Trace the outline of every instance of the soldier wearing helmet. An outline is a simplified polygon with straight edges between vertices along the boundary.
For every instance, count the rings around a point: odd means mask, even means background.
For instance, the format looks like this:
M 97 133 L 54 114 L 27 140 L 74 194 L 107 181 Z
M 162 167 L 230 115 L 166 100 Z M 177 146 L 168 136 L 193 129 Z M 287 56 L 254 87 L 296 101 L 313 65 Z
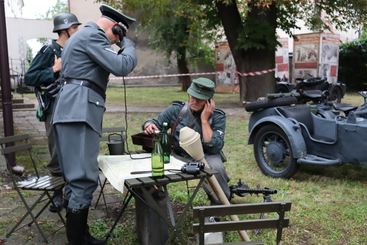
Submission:
M 62 175 L 59 164 L 54 141 L 54 133 L 50 123 L 52 116 L 55 95 L 57 86 L 57 82 L 62 65 L 61 64 L 61 55 L 64 45 L 71 35 L 76 32 L 80 23 L 75 15 L 71 13 L 63 13 L 54 17 L 53 24 L 54 22 L 53 32 L 58 33 L 58 38 L 43 46 L 32 61 L 29 68 L 24 77 L 26 85 L 31 86 L 35 88 L 37 98 L 40 104 L 37 110 L 37 117 L 40 121 L 44 121 L 48 140 L 48 147 L 51 158 L 47 165 L 49 172 L 53 175 L 58 176 Z M 63 195 L 62 190 L 54 191 L 53 198 L 54 204 L 51 204 L 50 209 L 51 212 L 55 212 L 61 210 L 63 205 Z M 49 91 L 45 91 L 45 87 L 50 88 Z M 53 90 L 53 94 L 48 92 Z
M 163 122 L 167 122 L 171 129 L 173 154 L 180 159 L 184 161 L 193 161 L 189 155 L 180 147 L 179 142 L 180 129 L 186 126 L 192 128 L 201 135 L 201 137 L 205 158 L 210 166 L 217 172 L 215 175 L 223 191 L 229 200 L 230 198 L 230 190 L 228 184 L 229 178 L 224 167 L 223 161 L 225 160 L 222 151 L 224 144 L 224 139 L 226 116 L 224 112 L 216 107 L 213 98 L 215 91 L 215 83 L 207 78 L 201 77 L 193 80 L 187 91 L 189 97 L 187 103 L 176 101 L 159 114 L 157 119 L 151 119 L 145 122 L 142 127 L 146 134 L 152 134 L 157 130 L 161 130 Z M 205 186 L 205 190 L 212 205 L 221 204 L 217 197 L 213 192 L 209 186 Z

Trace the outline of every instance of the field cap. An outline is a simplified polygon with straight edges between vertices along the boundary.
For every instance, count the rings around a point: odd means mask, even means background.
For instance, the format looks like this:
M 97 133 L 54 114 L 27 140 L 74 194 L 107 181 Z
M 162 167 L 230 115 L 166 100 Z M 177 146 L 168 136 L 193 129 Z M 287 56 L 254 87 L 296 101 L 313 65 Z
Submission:
M 198 99 L 205 100 L 211 99 L 213 97 L 215 90 L 215 83 L 211 80 L 207 78 L 199 77 L 201 78 L 194 79 L 191 84 L 187 91 L 188 94 Z
M 105 4 L 103 4 L 100 6 L 100 10 L 103 16 L 126 27 L 126 31 L 129 27 L 129 25 L 130 25 L 136 21 L 134 18 L 128 16 L 109 6 Z

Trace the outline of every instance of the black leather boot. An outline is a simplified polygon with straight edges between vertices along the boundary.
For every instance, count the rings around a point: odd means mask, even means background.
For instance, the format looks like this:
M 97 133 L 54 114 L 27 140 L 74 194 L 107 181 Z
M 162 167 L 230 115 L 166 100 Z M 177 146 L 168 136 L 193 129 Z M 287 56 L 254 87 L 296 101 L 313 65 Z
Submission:
M 67 210 L 66 217 L 66 232 L 69 245 L 84 245 L 85 243 L 85 233 L 87 228 L 88 208 L 84 209 L 72 209 L 68 208 Z
M 58 212 L 62 210 L 63 206 L 63 193 L 62 189 L 60 190 L 58 190 L 54 191 L 52 198 L 53 203 L 49 206 L 49 211 L 52 212 Z
M 108 242 L 104 240 L 100 240 L 95 238 L 90 234 L 89 230 L 89 226 L 87 225 L 84 238 L 85 238 L 85 242 L 84 245 L 106 245 L 107 243 Z

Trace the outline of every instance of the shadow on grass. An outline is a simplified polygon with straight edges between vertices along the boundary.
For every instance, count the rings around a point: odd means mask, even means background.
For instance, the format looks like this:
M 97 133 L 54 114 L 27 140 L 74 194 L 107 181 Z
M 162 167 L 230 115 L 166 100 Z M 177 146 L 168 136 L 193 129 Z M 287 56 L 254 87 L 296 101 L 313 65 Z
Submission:
M 324 166 L 310 165 L 306 166 L 304 165 L 299 168 L 298 173 L 293 177 L 300 181 L 307 180 L 312 176 L 316 175 L 326 177 L 337 179 L 354 180 L 367 180 L 367 166 L 358 165 L 352 164 L 342 164 L 344 165 L 332 166 Z

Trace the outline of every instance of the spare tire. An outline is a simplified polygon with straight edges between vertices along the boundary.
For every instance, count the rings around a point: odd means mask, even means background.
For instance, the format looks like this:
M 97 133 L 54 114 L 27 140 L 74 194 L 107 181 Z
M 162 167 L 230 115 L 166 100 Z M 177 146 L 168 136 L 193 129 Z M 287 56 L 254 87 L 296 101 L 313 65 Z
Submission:
M 245 106 L 246 111 L 250 112 L 255 111 L 262 109 L 278 106 L 282 106 L 294 104 L 297 104 L 297 98 L 293 96 L 289 96 L 285 97 L 280 97 L 272 99 L 265 98 L 265 99 L 255 101 L 246 103 Z

